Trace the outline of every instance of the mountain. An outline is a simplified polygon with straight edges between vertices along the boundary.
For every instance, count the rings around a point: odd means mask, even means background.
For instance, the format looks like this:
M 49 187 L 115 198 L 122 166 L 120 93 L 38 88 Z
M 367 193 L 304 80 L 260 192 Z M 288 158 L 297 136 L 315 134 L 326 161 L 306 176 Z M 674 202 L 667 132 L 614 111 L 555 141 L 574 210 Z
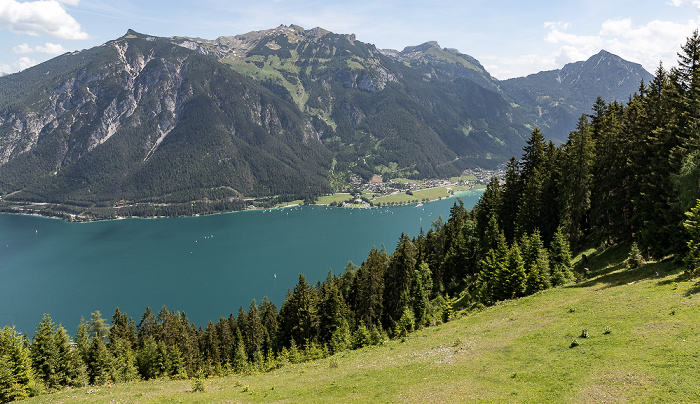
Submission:
M 354 35 L 339 35 L 317 28 L 308 30 L 292 25 L 230 37 L 207 40 L 188 38 L 172 38 L 175 43 L 213 57 L 240 73 L 254 78 L 284 99 L 294 102 L 311 120 L 321 135 L 322 142 L 333 152 L 340 167 L 368 177 L 376 173 L 395 176 L 445 177 L 475 165 L 494 165 L 500 163 L 519 150 L 530 129 L 502 96 L 465 76 L 443 81 L 426 81 L 423 71 L 401 60 L 389 57 L 373 45 L 358 41 Z
M 332 156 L 322 144 L 310 123 L 294 105 L 276 96 L 258 83 L 199 53 L 160 39 L 129 32 L 126 36 L 86 51 L 61 56 L 20 73 L 4 77 L 0 83 L 0 188 L 8 200 L 66 203 L 79 206 L 110 205 L 119 200 L 180 203 L 204 199 L 239 201 L 245 196 L 310 195 L 328 192 L 327 178 Z
M 593 104 L 598 96 L 609 103 L 615 100 L 623 103 L 628 101 L 629 96 L 638 90 L 641 82 L 649 83 L 654 77 L 639 64 L 630 62 L 603 50 L 584 61 L 567 64 L 562 69 L 542 72 L 523 77 L 501 81 L 499 85 L 506 97 L 519 106 L 519 110 L 534 121 L 535 125 L 550 129 L 545 131 L 560 141 L 565 139 L 568 132 L 574 129 L 576 122 L 582 113 L 590 113 Z
M 588 111 L 598 94 L 606 100 L 627 98 L 646 74 L 641 67 L 604 52 L 584 62 L 566 65 L 563 69 L 505 81 L 495 80 L 475 58 L 431 41 L 399 51 L 381 50 L 350 35 L 337 34 L 318 28 L 307 30 L 293 25 L 211 40 L 181 37 L 160 38 L 129 31 L 125 36 L 88 50 L 65 54 L 19 73 L 0 77 L 0 194 L 6 203 L 38 202 L 63 205 L 56 209 L 79 214 L 104 210 L 114 216 L 113 205 L 126 206 L 125 214 L 185 214 L 240 209 L 252 203 L 265 204 L 329 193 L 349 175 L 424 178 L 453 176 L 473 166 L 494 166 L 519 153 L 531 129 L 539 125 L 550 138 L 563 141 L 580 114 Z M 139 211 L 139 203 L 149 204 L 151 208 Z
M 530 126 L 541 128 L 549 138 L 559 142 L 565 141 L 570 131 L 574 130 L 577 121 L 581 114 L 591 112 L 591 107 L 599 96 L 607 102 L 617 101 L 626 102 L 631 94 L 637 91 L 642 80 L 647 83 L 653 80 L 653 75 L 648 72 L 639 64 L 630 62 L 604 50 L 586 60 L 565 65 L 562 69 L 541 72 L 524 77 L 502 80 L 494 79 L 475 58 L 452 49 L 442 48 L 435 42 L 427 42 L 422 45 L 407 47 L 401 52 L 393 50 L 382 50 L 384 54 L 393 59 L 407 63 L 421 72 L 426 80 L 441 81 L 451 81 L 462 77 L 470 80 L 482 87 L 495 92 L 512 105 L 515 111 L 523 116 Z

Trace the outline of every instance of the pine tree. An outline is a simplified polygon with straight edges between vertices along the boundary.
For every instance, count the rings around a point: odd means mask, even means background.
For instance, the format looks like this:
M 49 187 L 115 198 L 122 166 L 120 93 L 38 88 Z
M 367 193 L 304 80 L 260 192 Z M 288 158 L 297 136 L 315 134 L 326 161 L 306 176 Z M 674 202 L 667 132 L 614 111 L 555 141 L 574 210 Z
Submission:
M 124 382 L 137 380 L 139 375 L 136 363 L 136 356 L 128 339 L 120 338 L 109 344 L 109 352 L 112 359 L 110 377 L 115 382 Z
M 338 336 L 338 331 L 344 327 L 349 330 L 346 318 L 348 315 L 348 308 L 338 288 L 336 280 L 333 278 L 326 280 L 321 287 L 320 298 L 320 302 L 318 311 L 319 319 L 319 343 L 330 343 L 334 335 Z M 338 345 L 334 349 L 341 349 Z
M 562 212 L 561 223 L 571 238 L 570 242 L 577 247 L 590 228 L 589 221 L 589 214 L 591 206 L 592 166 L 594 157 L 593 152 L 593 142 L 591 134 L 591 126 L 585 115 L 582 115 L 577 124 L 576 130 L 571 132 L 567 141 L 564 146 L 560 201 L 561 205 L 560 211 Z
M 109 381 L 112 373 L 111 360 L 111 356 L 104 342 L 99 333 L 96 333 L 90 344 L 88 352 L 87 369 L 90 384 L 95 385 L 102 385 Z M 104 336 L 106 339 L 106 330 Z
M 112 324 L 107 335 L 110 346 L 120 340 L 126 341 L 132 348 L 136 341 L 136 329 L 135 324 L 132 318 L 124 313 L 117 307 L 113 316 L 112 317 Z
M 101 314 L 99 310 L 91 313 L 91 318 L 87 324 L 87 332 L 91 339 L 99 338 L 106 343 L 110 327 L 107 323 L 105 319 L 101 317 Z
M 259 315 L 257 304 L 255 300 L 252 300 L 249 310 L 246 316 L 245 323 L 241 330 L 245 343 L 247 354 L 251 362 L 255 362 L 254 358 L 257 352 L 262 353 L 265 336 L 264 335 L 265 331 Z
M 235 332 L 234 341 L 234 348 L 231 361 L 232 367 L 235 372 L 240 373 L 244 371 L 248 368 L 248 361 L 247 354 L 245 350 L 245 346 L 242 335 L 240 329 L 237 328 Z
M 85 321 L 84 317 L 81 317 L 81 320 L 78 326 L 76 334 L 76 349 L 83 363 L 87 364 L 88 358 L 88 354 L 90 343 L 90 339 L 88 335 L 87 328 L 87 324 Z
M 21 400 L 29 397 L 31 387 L 35 381 L 28 347 L 26 346 L 25 341 L 16 331 L 13 327 L 4 326 L 0 331 L 0 402 L 8 402 L 16 400 Z
M 288 295 L 280 310 L 280 340 L 284 345 L 289 344 L 291 340 L 300 343 L 305 343 L 316 337 L 317 317 L 317 297 L 315 292 L 311 286 L 307 283 L 304 275 L 300 274 L 298 283 L 295 287 L 292 293 Z
M 427 314 L 429 302 L 429 292 L 432 288 L 432 285 L 426 285 L 426 283 L 431 282 L 431 277 L 430 270 L 427 264 L 423 262 L 421 262 L 415 272 L 411 289 L 412 308 L 415 320 L 415 327 L 421 327 L 427 323 Z
M 523 190 L 523 184 L 520 175 L 519 163 L 515 157 L 511 157 L 507 164 L 507 169 L 505 177 L 505 182 L 502 195 L 503 201 L 498 217 L 499 221 L 499 227 L 503 232 L 508 242 L 514 240 L 516 231 L 517 215 Z
M 261 323 L 266 331 L 267 335 L 263 352 L 266 357 L 273 354 L 275 347 L 273 341 L 278 332 L 279 326 L 279 316 L 276 305 L 268 300 L 266 295 L 260 303 L 260 311 Z
M 551 282 L 553 286 L 560 286 L 573 280 L 574 277 L 572 272 L 571 259 L 571 253 L 569 248 L 569 244 L 561 226 L 555 235 L 550 248 L 550 258 Z
M 687 270 L 693 274 L 697 273 L 698 269 L 700 266 L 700 199 L 698 199 L 694 208 L 687 212 L 686 213 L 686 219 L 683 224 L 686 231 L 689 236 L 687 243 L 688 251 L 684 259 Z
M 509 251 L 506 261 L 505 268 L 507 272 L 506 284 L 505 287 L 507 298 L 521 297 L 525 295 L 526 287 L 527 275 L 524 262 L 518 243 L 514 242 Z
M 409 238 L 406 234 L 402 234 L 396 249 L 391 257 L 385 274 L 383 303 L 384 301 L 384 313 L 383 324 L 385 329 L 393 329 L 393 325 L 399 320 L 405 310 L 410 304 L 410 288 L 416 264 L 415 259 L 415 247 Z
M 59 383 L 61 386 L 82 387 L 86 386 L 88 381 L 87 376 L 87 369 L 77 349 L 75 351 L 71 345 L 70 338 L 63 326 L 59 324 L 57 328 L 54 336 L 58 354 L 58 359 L 57 374 L 59 378 Z
M 34 335 L 30 353 L 35 373 L 38 379 L 41 380 L 48 389 L 53 390 L 60 387 L 60 378 L 57 374 L 58 360 L 58 349 L 54 336 L 55 330 L 55 326 L 49 315 L 45 313 Z
M 358 323 L 363 321 L 365 325 L 375 326 L 379 325 L 382 318 L 383 308 L 384 276 L 389 258 L 384 254 L 378 251 L 376 247 L 372 247 L 367 258 L 361 265 L 357 272 L 355 292 L 356 296 L 356 302 L 355 313 Z

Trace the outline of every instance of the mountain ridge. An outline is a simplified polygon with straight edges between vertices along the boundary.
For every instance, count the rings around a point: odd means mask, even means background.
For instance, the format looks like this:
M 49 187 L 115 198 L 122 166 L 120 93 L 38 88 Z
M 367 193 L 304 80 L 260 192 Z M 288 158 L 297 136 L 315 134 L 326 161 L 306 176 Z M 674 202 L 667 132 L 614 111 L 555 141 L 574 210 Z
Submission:
M 475 58 L 432 41 L 391 52 L 357 40 L 354 34 L 336 34 L 323 29 L 281 25 L 276 28 L 210 40 L 184 37 L 156 37 L 128 30 L 124 36 L 87 50 L 65 54 L 21 72 L 0 78 L 0 193 L 6 201 L 55 203 L 107 209 L 117 203 L 174 203 L 182 206 L 195 200 L 204 211 L 244 208 L 249 201 L 307 199 L 332 191 L 330 177 L 341 184 L 351 173 L 368 179 L 377 174 L 387 177 L 446 178 L 474 166 L 494 166 L 519 153 L 532 128 L 540 127 L 554 140 L 562 141 L 567 127 L 593 102 L 576 96 L 592 79 L 605 82 L 596 88 L 609 92 L 630 84 L 629 63 L 606 52 L 598 59 L 565 66 L 568 78 L 579 68 L 578 79 L 567 81 L 553 76 L 557 71 L 543 72 L 518 80 L 497 81 Z

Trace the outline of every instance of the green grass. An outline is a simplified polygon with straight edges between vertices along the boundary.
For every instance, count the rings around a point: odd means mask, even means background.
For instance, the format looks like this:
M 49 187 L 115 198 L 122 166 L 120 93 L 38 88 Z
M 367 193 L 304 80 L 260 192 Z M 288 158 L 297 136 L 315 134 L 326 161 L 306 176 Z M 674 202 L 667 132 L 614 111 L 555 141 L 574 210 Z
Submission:
M 601 253 L 588 250 L 590 277 L 577 284 L 549 290 L 521 299 L 503 302 L 480 311 L 458 313 L 456 320 L 410 334 L 404 341 L 387 341 L 383 345 L 345 352 L 326 359 L 284 367 L 270 373 L 207 379 L 204 393 L 191 393 L 193 381 L 153 381 L 71 390 L 32 399 L 27 403 L 92 402 L 101 403 L 118 402 L 170 403 L 179 402 L 450 402 L 557 402 L 578 403 L 601 402 L 700 402 L 700 360 L 698 322 L 700 318 L 699 283 L 684 279 L 670 261 L 654 262 L 634 271 L 624 269 L 627 248 L 615 247 Z M 588 331 L 588 338 L 580 337 L 584 329 Z M 574 338 L 579 345 L 571 348 Z
M 320 205 L 328 205 L 334 202 L 340 203 L 350 199 L 351 195 L 348 193 L 338 193 L 336 194 L 329 195 L 325 196 L 322 196 L 317 199 L 316 203 Z
M 451 176 L 450 181 L 465 181 L 467 180 L 472 181 L 476 181 L 477 179 L 478 178 L 474 175 L 460 175 L 462 176 L 452 177 Z
M 409 195 L 402 193 L 376 198 L 374 202 L 383 204 L 392 203 L 408 203 L 416 200 L 420 202 L 425 198 L 432 200 L 449 197 L 450 195 L 446 188 L 442 187 L 434 188 L 416 191 L 413 191 L 413 195 Z

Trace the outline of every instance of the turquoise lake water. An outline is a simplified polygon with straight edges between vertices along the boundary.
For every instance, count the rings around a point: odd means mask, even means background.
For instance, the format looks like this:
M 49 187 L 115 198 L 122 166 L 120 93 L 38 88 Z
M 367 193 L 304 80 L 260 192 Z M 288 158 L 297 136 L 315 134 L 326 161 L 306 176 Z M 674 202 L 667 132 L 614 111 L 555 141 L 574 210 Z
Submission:
M 71 223 L 32 216 L 0 215 L 0 327 L 14 324 L 18 330 L 32 336 L 44 313 L 49 313 L 56 324 L 61 322 L 72 336 L 82 316 L 89 320 L 91 312 L 98 310 L 110 321 L 116 307 L 134 318 L 137 325 L 148 304 L 156 313 L 164 305 L 173 310 L 184 311 L 193 323 L 204 326 L 208 321 L 237 312 L 241 305 L 247 310 L 253 298 L 260 302 L 265 295 L 280 307 L 288 289 L 293 289 L 301 272 L 312 285 L 325 278 L 330 268 L 336 274 L 342 273 L 349 259 L 359 266 L 373 246 L 385 245 L 388 252 L 393 252 L 402 231 L 414 237 L 422 228 L 426 231 L 440 215 L 446 220 L 456 199 L 448 198 L 418 207 L 414 205 L 386 208 L 360 209 L 344 209 L 319 206 L 295 207 L 274 210 L 241 212 L 189 218 L 131 219 L 85 223 Z M 473 207 L 482 191 L 469 191 L 460 195 L 467 208 Z

